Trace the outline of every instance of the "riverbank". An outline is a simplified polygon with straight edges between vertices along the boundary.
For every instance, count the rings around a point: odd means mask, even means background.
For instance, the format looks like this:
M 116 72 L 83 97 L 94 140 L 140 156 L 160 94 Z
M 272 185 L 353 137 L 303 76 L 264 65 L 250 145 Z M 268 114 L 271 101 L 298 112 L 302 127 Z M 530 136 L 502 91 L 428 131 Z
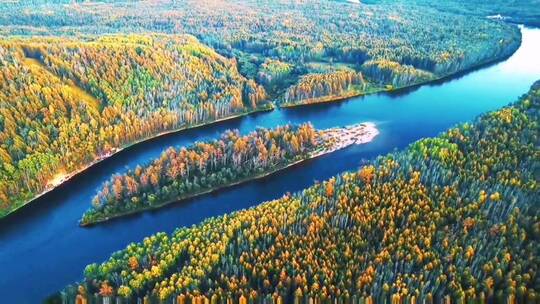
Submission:
M 213 187 L 204 189 L 185 195 L 158 203 L 127 211 L 104 217 L 97 217 L 89 221 L 84 221 L 84 216 L 79 222 L 80 227 L 87 227 L 102 223 L 112 219 L 143 212 L 158 209 L 164 206 L 177 202 L 182 201 L 237 185 L 250 181 L 260 179 L 306 161 L 350 146 L 356 144 L 362 144 L 369 143 L 380 133 L 373 122 L 367 122 L 339 128 L 333 128 L 319 131 L 317 146 L 321 146 L 313 151 L 304 155 L 300 155 L 286 163 L 282 163 L 270 170 L 236 180 Z
M 170 204 L 177 202 L 182 201 L 193 198 L 216 191 L 228 188 L 237 185 L 241 184 L 248 181 L 260 179 L 282 170 L 286 169 L 302 162 L 310 158 L 302 158 L 290 163 L 286 164 L 276 168 L 270 171 L 248 177 L 235 181 L 223 184 L 219 186 L 202 190 L 188 195 L 169 200 L 150 206 L 141 208 L 136 210 L 132 210 L 125 212 L 121 212 L 112 216 L 107 217 L 94 220 L 87 222 L 83 222 L 82 219 L 78 222 L 81 227 L 88 227 L 111 220 L 117 218 L 144 212 L 145 211 L 155 210 Z
M 365 91 L 361 91 L 355 90 L 347 91 L 339 95 L 322 96 L 322 97 L 306 99 L 300 103 L 284 103 L 279 105 L 280 108 L 291 108 L 303 106 L 307 106 L 311 105 L 318 104 L 341 101 L 360 96 L 363 96 L 377 93 L 387 91 L 386 89 L 375 88 L 371 90 Z
M 273 103 L 269 103 L 268 106 L 226 117 L 210 121 L 161 132 L 155 135 L 149 136 L 118 148 L 113 148 L 111 152 L 99 156 L 91 162 L 76 170 L 70 173 L 62 174 L 59 176 L 57 175 L 49 185 L 41 192 L 35 196 L 9 211 L 1 216 L 0 219 L 4 218 L 14 213 L 24 207 L 37 200 L 48 193 L 52 191 L 64 183 L 87 170 L 89 168 L 135 145 L 168 135 L 191 129 L 200 128 L 221 122 L 235 119 L 257 113 L 272 111 L 274 107 Z
M 415 82 L 407 85 L 394 87 L 379 86 L 375 86 L 371 89 L 366 91 L 350 90 L 338 95 L 333 95 L 307 99 L 297 103 L 286 102 L 288 103 L 277 104 L 281 108 L 290 108 L 301 107 L 318 104 L 337 102 L 343 101 L 352 98 L 362 96 L 366 96 L 379 93 L 397 92 L 417 87 L 428 84 L 440 82 L 490 65 L 507 59 L 517 51 L 521 45 L 522 41 L 522 35 L 520 30 L 518 42 L 519 43 L 509 44 L 507 48 L 494 57 L 483 60 L 467 68 L 447 74 L 425 81 Z

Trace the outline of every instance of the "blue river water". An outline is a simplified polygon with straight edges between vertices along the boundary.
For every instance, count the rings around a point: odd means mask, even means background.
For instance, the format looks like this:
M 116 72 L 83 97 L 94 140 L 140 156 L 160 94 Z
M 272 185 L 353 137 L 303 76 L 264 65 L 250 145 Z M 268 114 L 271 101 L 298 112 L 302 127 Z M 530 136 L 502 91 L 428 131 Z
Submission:
M 513 101 L 526 92 L 532 83 L 540 77 L 540 29 L 522 28 L 522 46 L 508 59 L 446 80 L 390 94 L 380 94 L 350 99 L 342 102 L 272 111 L 160 137 L 131 147 L 94 166 L 0 222 L 0 303 L 39 303 L 46 297 L 70 283 L 81 280 L 84 267 L 89 263 L 104 261 L 113 252 L 156 232 L 171 232 L 176 227 L 196 224 L 206 218 L 249 207 L 281 196 L 285 193 L 297 191 L 310 185 L 316 180 L 324 180 L 342 171 L 355 169 L 365 162 L 379 155 L 403 148 L 418 139 L 435 135 L 458 123 L 471 120 L 481 113 L 499 108 Z M 115 173 L 119 173 L 158 156 L 166 147 L 187 145 L 197 140 L 215 138 L 226 129 L 237 128 L 244 134 L 259 126 L 272 127 L 287 123 L 301 123 L 311 121 L 316 128 L 326 128 L 370 121 L 376 123 L 381 134 L 368 144 L 350 147 L 306 162 L 260 180 L 253 181 L 197 198 L 180 202 L 155 211 L 118 219 L 90 228 L 80 228 L 77 223 L 100 185 Z

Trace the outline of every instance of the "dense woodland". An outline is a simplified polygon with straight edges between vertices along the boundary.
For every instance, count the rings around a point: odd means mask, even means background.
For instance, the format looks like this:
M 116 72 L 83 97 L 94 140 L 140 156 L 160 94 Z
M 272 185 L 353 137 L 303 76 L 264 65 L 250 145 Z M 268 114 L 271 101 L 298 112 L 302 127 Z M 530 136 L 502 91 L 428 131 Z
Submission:
M 519 27 L 503 21 L 540 25 L 540 0 L 483 1 L 371 0 L 362 1 L 290 0 L 128 1 L 32 0 L 0 2 L 0 219 L 89 165 L 135 143 L 165 133 L 272 108 L 316 103 L 409 86 L 434 80 L 510 56 L 521 42 Z M 540 81 L 516 103 L 453 128 L 435 138 L 424 139 L 410 145 L 406 150 L 379 157 L 353 172 L 346 172 L 293 194 L 248 209 L 208 219 L 199 224 L 149 236 L 112 254 L 104 263 L 87 265 L 81 282 L 67 287 L 54 299 L 69 303 L 310 303 L 439 302 L 540 302 L 540 210 L 536 204 L 540 195 Z M 113 177 L 100 188 L 80 223 L 87 224 L 150 208 L 272 172 L 320 150 L 319 133 L 309 124 L 258 130 L 243 136 L 237 131 L 227 131 L 218 140 L 193 144 L 185 148 L 170 148 L 153 161 Z
M 69 287 L 63 293 L 64 299 L 107 298 L 131 299 L 145 297 L 147 301 L 190 303 L 260 302 L 271 303 L 358 299 L 378 302 L 384 299 L 400 302 L 421 299 L 431 302 L 441 299 L 536 303 L 540 297 L 539 265 L 540 237 L 540 211 L 536 205 L 540 192 L 537 176 L 540 160 L 538 152 L 540 129 L 540 81 L 515 104 L 481 116 L 475 122 L 459 125 L 436 137 L 418 141 L 403 151 L 384 156 L 354 172 L 345 173 L 294 194 L 245 210 L 207 220 L 196 226 L 180 228 L 170 235 L 158 233 L 113 254 L 107 262 L 86 266 L 85 281 L 78 287 Z
M 298 83 L 288 88 L 283 97 L 283 104 L 307 104 L 320 102 L 330 98 L 338 98 L 348 94 L 359 94 L 365 91 L 367 84 L 362 74 L 351 71 L 342 70 L 337 72 L 327 73 L 309 74 L 302 77 Z
M 137 167 L 122 175 L 116 175 L 106 182 L 92 201 L 92 207 L 84 215 L 80 223 L 88 224 L 124 214 L 157 207 L 166 203 L 239 182 L 246 179 L 271 172 L 307 157 L 325 143 L 319 140 L 318 132 L 309 123 L 298 126 L 287 125 L 271 129 L 262 128 L 242 137 L 237 130 L 224 132 L 219 140 L 207 142 L 198 142 L 187 148 L 169 148 L 158 158 L 146 165 Z
M 391 85 L 405 86 L 445 76 L 511 54 L 519 45 L 519 32 L 514 26 L 473 15 L 453 14 L 434 9 L 418 1 L 397 3 L 358 4 L 334 1 L 231 1 L 215 0 L 202 2 L 190 0 L 186 1 L 119 1 L 72 3 L 61 1 L 38 5 L 34 3 L 20 2 L 2 4 L 6 13 L 0 16 L 1 34 L 70 35 L 74 33 L 99 34 L 106 32 L 139 32 L 143 31 L 192 34 L 227 57 L 236 59 L 241 73 L 250 79 L 259 80 L 273 98 L 280 97 L 303 76 L 318 72 L 311 68 L 313 63 L 324 65 L 329 70 L 334 70 L 337 63 L 350 66 L 358 72 L 362 71 L 365 63 L 387 61 L 395 63 L 393 73 L 405 72 L 406 77 L 388 77 L 388 70 L 377 71 L 379 64 L 369 65 L 370 77 L 365 79 L 380 87 Z M 522 3 L 520 7 L 530 7 Z
M 58 176 L 69 174 L 122 147 L 162 132 L 179 129 L 241 114 L 267 107 L 265 90 L 252 80 L 248 80 L 238 73 L 234 61 L 221 56 L 189 35 L 170 36 L 158 35 L 131 35 L 127 36 L 104 36 L 96 39 L 76 40 L 61 38 L 16 38 L 0 40 L 0 216 L 16 208 L 51 185 Z
M 520 44 L 520 34 L 516 26 L 475 16 L 446 13 L 420 5 L 386 4 L 361 5 L 334 1 L 131 1 L 10 1 L 0 3 L 0 35 L 5 36 L 0 43 L 0 218 L 92 162 L 136 141 L 161 133 L 267 108 L 269 100 L 286 105 L 320 102 L 396 88 L 436 79 L 511 54 Z
M 370 60 L 363 65 L 362 69 L 367 76 L 370 77 L 379 79 L 381 83 L 385 83 L 388 88 L 401 87 L 417 82 L 424 82 L 436 78 L 433 74 L 425 71 L 417 69 L 409 65 L 403 65 L 397 62 L 388 60 Z

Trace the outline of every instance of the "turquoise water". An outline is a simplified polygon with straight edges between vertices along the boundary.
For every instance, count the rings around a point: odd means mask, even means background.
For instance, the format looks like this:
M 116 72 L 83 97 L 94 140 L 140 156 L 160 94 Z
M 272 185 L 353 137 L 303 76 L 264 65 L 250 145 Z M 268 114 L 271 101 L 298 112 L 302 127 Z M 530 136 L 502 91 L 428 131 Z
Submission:
M 422 137 L 433 136 L 460 122 L 467 121 L 486 111 L 493 110 L 514 101 L 527 90 L 534 81 L 540 78 L 540 29 L 522 28 L 523 42 L 518 51 L 505 61 L 443 81 L 391 94 L 381 94 L 347 100 L 343 102 L 272 111 L 166 136 L 134 146 L 102 162 L 0 222 L 0 297 L 2 303 L 39 303 L 43 298 L 70 283 L 82 279 L 82 271 L 88 263 L 104 261 L 114 251 L 124 248 L 128 243 L 142 240 L 145 236 L 160 231 L 171 232 L 175 227 L 196 224 L 205 218 L 252 206 L 264 201 L 279 197 L 286 192 L 294 192 L 345 170 L 353 170 L 376 156 L 401 148 Z M 352 147 L 315 159 L 260 180 L 250 182 L 198 198 L 177 203 L 156 211 L 118 219 L 92 228 L 79 228 L 77 222 L 87 208 L 98 187 L 114 173 L 122 173 L 128 168 L 156 157 L 168 146 L 186 145 L 198 140 L 213 138 L 228 128 L 238 128 L 244 134 L 259 126 L 270 127 L 287 123 L 302 123 L 310 120 L 318 129 L 370 121 L 376 123 L 381 133 L 372 143 Z

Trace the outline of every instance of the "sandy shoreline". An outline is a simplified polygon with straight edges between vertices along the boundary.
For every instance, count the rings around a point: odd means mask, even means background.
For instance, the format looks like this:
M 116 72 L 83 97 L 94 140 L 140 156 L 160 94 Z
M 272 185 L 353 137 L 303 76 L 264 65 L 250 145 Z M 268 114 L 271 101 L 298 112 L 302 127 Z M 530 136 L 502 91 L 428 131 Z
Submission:
M 323 151 L 318 152 L 314 157 L 324 154 L 330 153 L 340 149 L 342 149 L 354 144 L 364 144 L 372 141 L 379 133 L 379 131 L 374 123 L 370 122 L 363 123 L 342 127 L 328 129 L 320 131 L 321 135 L 321 140 L 323 140 L 326 147 Z

